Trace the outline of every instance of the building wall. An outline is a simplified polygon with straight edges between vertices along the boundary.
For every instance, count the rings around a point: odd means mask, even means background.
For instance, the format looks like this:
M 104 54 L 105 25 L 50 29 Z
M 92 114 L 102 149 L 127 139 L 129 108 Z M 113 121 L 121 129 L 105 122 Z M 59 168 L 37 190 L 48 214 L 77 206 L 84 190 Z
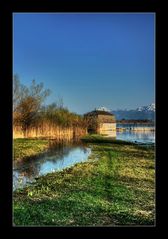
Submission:
M 100 123 L 99 130 L 98 128 L 98 133 L 102 134 L 111 135 L 115 137 L 116 137 L 116 123 Z
M 88 129 L 87 129 L 89 133 L 96 133 L 100 134 L 111 135 L 115 137 L 116 137 L 116 120 L 114 115 L 100 114 L 89 114 L 91 115 L 87 115 L 86 118 L 89 119 L 90 123 L 88 126 Z

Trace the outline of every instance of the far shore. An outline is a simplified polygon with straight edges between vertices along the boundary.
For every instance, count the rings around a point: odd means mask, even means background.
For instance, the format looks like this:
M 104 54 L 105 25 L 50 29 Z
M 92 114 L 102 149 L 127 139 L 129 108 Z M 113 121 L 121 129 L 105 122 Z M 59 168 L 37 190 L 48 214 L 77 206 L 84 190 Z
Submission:
M 117 132 L 128 131 L 133 131 L 138 132 L 136 131 L 141 132 L 145 132 L 143 131 L 147 132 L 151 131 L 155 131 L 155 127 L 126 127 L 128 128 L 124 127 L 117 127 L 116 130 Z

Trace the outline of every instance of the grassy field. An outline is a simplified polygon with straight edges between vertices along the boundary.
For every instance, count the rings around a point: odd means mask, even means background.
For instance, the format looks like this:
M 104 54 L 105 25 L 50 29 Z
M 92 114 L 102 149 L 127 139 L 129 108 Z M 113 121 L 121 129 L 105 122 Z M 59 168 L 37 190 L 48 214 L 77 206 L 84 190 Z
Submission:
M 85 143 L 88 139 L 89 144 L 92 148 L 92 154 L 87 162 L 78 164 L 71 168 L 62 171 L 49 174 L 38 179 L 35 184 L 14 192 L 13 197 L 13 203 L 14 225 L 35 225 L 76 226 L 103 226 L 126 225 L 154 225 L 155 204 L 154 200 L 155 190 L 155 184 L 154 180 L 155 176 L 154 147 L 144 147 L 131 144 L 125 144 L 124 142 L 112 143 L 100 142 L 100 136 L 97 144 L 95 135 L 92 144 L 89 137 L 85 138 Z
M 39 154 L 40 153 L 44 152 L 48 147 L 48 140 L 30 139 L 14 139 L 13 142 L 13 159 L 15 160 L 19 160 L 28 157 L 34 156 Z
M 118 140 L 114 138 L 109 137 L 105 137 L 101 135 L 97 134 L 93 134 L 91 135 L 87 135 L 81 138 L 82 141 L 88 143 L 93 143 L 100 144 L 104 143 L 117 144 L 132 145 L 132 143 L 127 141 L 119 140 Z

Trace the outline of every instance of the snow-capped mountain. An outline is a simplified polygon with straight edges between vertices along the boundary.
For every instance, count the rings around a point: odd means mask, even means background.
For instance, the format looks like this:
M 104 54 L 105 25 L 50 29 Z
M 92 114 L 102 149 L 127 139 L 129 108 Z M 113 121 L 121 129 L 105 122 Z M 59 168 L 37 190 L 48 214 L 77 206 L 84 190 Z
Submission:
M 155 113 L 155 103 L 153 103 L 147 106 L 142 106 L 137 108 L 136 110 L 139 111 L 154 111 Z
M 120 110 L 113 110 L 112 113 L 114 113 L 116 116 L 117 120 L 126 119 L 130 119 L 139 120 L 143 119 L 154 120 L 155 116 L 155 103 L 153 103 L 147 106 L 143 106 L 136 108 L 138 109 L 126 110 L 128 109 Z

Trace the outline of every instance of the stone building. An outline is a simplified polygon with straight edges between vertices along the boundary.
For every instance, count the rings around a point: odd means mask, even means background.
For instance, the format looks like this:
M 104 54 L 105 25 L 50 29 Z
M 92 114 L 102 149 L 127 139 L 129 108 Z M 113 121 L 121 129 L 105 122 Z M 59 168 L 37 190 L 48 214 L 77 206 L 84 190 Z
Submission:
M 89 112 L 84 115 L 84 118 L 87 120 L 88 124 L 88 129 L 87 127 L 88 133 L 94 133 L 106 135 L 113 136 L 115 137 L 116 135 L 116 120 L 115 115 L 107 111 L 103 110 L 95 110 L 90 112 Z

